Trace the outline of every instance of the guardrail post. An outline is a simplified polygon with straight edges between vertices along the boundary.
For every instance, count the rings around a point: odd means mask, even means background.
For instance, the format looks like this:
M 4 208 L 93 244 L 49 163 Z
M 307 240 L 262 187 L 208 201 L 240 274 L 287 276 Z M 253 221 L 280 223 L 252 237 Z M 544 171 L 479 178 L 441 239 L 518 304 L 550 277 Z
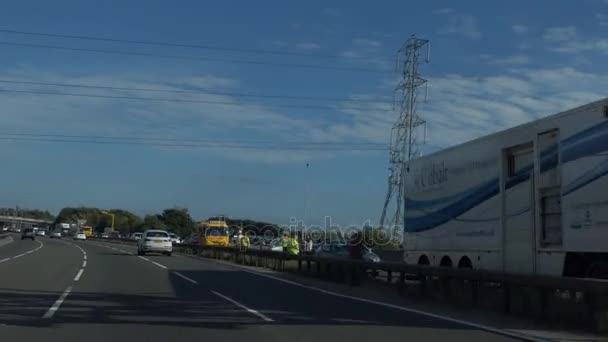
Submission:
M 298 259 L 298 271 L 301 271 L 302 269 L 302 260 L 300 259 Z
M 420 281 L 420 293 L 422 297 L 425 297 L 427 292 L 427 278 L 425 275 L 419 274 L 418 273 L 418 278 Z
M 309 260 L 307 260 L 307 272 L 310 272 L 311 270 L 311 261 Z
M 478 295 L 479 285 L 478 281 L 477 281 L 474 280 L 470 282 L 471 288 L 471 305 L 472 307 L 476 307 L 478 304 Z
M 398 290 L 403 293 L 403 291 L 404 293 L 406 288 L 405 279 L 405 272 L 400 272 L 399 277 Z
M 504 298 L 503 309 L 505 313 L 509 313 L 510 312 L 511 300 L 511 289 L 509 285 L 510 284 L 503 284 L 504 288 Z
M 544 317 L 548 304 L 548 290 L 545 288 L 540 287 L 542 288 L 539 288 L 539 306 L 540 304 L 539 312 L 541 317 Z
M 317 261 L 315 261 L 316 266 L 316 270 L 317 276 L 319 276 L 320 278 L 321 272 L 321 263 L 318 259 Z
M 440 277 L 439 279 L 440 289 L 442 300 L 447 301 L 449 301 L 450 297 L 450 285 L 451 279 L 448 277 Z
M 387 281 L 388 283 L 392 283 L 392 272 L 393 271 L 389 270 L 387 272 Z

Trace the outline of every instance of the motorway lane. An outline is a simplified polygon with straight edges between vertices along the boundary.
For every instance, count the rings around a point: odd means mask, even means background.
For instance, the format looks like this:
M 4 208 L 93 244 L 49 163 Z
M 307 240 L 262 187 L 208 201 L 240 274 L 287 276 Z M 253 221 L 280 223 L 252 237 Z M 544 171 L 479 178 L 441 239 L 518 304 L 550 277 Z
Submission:
M 198 288 L 161 268 L 132 255 L 126 255 L 87 241 L 76 243 L 86 251 L 88 256 L 86 270 L 78 282 L 74 282 L 72 291 L 67 297 L 55 315 L 38 328 L 32 329 L 32 325 L 15 324 L 0 328 L 0 340 L 5 334 L 11 340 L 78 341 L 124 341 L 128 340 L 163 341 L 201 338 L 232 339 L 247 340 L 247 333 L 259 329 L 255 325 L 261 323 L 260 319 L 207 291 Z M 247 332 L 239 328 L 248 325 L 254 326 Z
M 27 239 L 22 241 L 19 234 L 10 234 L 13 240 L 13 242 L 0 247 L 0 264 L 7 261 L 12 257 L 25 253 L 29 252 L 31 250 L 35 250 L 40 247 L 40 243 Z
M 249 330 L 255 328 L 255 335 L 248 331 L 248 336 L 255 336 L 261 340 L 283 340 L 288 337 L 294 340 L 334 340 L 339 337 L 355 341 L 360 340 L 365 341 L 382 336 L 383 340 L 402 340 L 407 337 L 415 339 L 465 341 L 507 341 L 512 339 L 458 324 L 382 306 L 324 294 L 308 289 L 287 284 L 210 261 L 178 256 L 169 257 L 157 255 L 145 255 L 147 261 L 131 254 L 131 258 L 154 268 L 158 271 L 167 274 L 177 297 L 190 299 L 194 298 L 212 301 L 225 297 L 247 308 L 255 310 L 263 317 L 248 313 L 258 321 L 236 323 L 232 327 Z M 128 246 L 110 245 L 103 244 L 107 250 L 122 254 L 121 251 L 135 253 L 135 248 Z M 217 292 L 216 299 L 207 294 Z M 272 320 L 269 325 L 262 317 Z
M 69 241 L 44 241 L 45 245 L 37 257 L 34 253 L 0 266 L 2 297 L 17 292 L 17 297 L 7 297 L 8 306 L 0 308 L 0 339 L 10 341 L 19 340 L 70 341 L 129 341 L 134 340 L 157 341 L 204 339 L 267 341 L 308 341 L 312 340 L 333 341 L 344 339 L 351 341 L 367 341 L 380 338 L 384 341 L 422 340 L 437 341 L 512 341 L 512 339 L 465 326 L 377 305 L 329 295 L 287 284 L 213 262 L 180 256 L 147 256 L 143 259 L 120 251 L 135 252 L 130 246 L 107 245 L 103 247 L 93 241 L 74 243 L 86 250 L 87 264 L 79 280 L 75 281 L 74 276 L 82 266 L 83 253 Z M 51 319 L 42 319 L 45 310 L 52 305 L 69 285 L 73 289 Z
M 34 241 L 28 240 L 16 240 L 12 245 L 11 253 L 21 252 L 22 257 L 12 258 L 0 264 L 0 324 L 9 325 L 32 326 L 38 326 L 46 324 L 40 319 L 48 310 L 71 282 L 77 273 L 82 262 L 82 253 L 75 247 L 61 241 L 44 239 Z M 40 249 L 28 254 L 26 252 L 37 248 L 42 244 Z

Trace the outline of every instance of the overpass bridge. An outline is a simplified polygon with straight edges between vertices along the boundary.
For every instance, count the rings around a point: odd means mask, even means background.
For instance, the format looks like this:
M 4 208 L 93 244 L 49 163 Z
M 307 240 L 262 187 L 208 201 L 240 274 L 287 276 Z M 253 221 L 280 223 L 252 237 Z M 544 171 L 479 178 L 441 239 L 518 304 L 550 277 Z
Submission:
M 53 221 L 29 218 L 25 217 L 11 216 L 4 216 L 0 215 L 0 224 L 5 225 L 15 224 L 19 224 L 20 226 L 25 225 L 33 226 L 36 225 L 49 225 L 53 223 Z

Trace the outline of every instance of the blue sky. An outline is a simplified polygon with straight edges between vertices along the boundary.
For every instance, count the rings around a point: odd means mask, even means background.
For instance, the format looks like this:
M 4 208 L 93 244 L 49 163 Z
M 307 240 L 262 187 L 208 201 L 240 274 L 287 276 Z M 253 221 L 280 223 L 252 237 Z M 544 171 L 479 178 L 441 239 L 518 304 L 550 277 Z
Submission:
M 292 216 L 317 224 L 327 215 L 340 225 L 359 224 L 366 220 L 378 221 L 385 193 L 388 153 L 384 151 L 283 150 L 275 147 L 297 142 L 330 144 L 353 143 L 387 144 L 395 114 L 392 110 L 392 92 L 397 82 L 394 65 L 395 52 L 411 33 L 432 40 L 431 63 L 421 67 L 421 74 L 429 80 L 429 99 L 419 110 L 428 122 L 424 154 L 607 96 L 608 82 L 608 1 L 520 1 L 500 2 L 476 1 L 382 2 L 356 1 L 179 1 L 21 1 L 3 2 L 0 12 L 0 29 L 176 43 L 308 54 L 316 56 L 274 55 L 106 42 L 12 34 L 0 32 L 0 80 L 85 84 L 103 86 L 339 98 L 334 102 L 269 100 L 253 100 L 229 95 L 160 93 L 57 87 L 0 83 L 0 89 L 161 98 L 231 103 L 221 104 L 148 101 L 0 92 L 0 138 L 9 133 L 222 140 L 256 145 L 255 141 L 273 141 L 273 149 L 145 146 L 0 140 L 3 176 L 0 180 L 0 206 L 47 208 L 55 212 L 64 206 L 80 205 L 130 209 L 142 215 L 175 206 L 188 207 L 197 219 L 220 213 L 287 224 Z M 315 64 L 333 67 L 372 69 L 376 72 L 304 68 L 79 52 L 6 45 L 1 42 L 50 45 L 220 59 L 258 61 L 274 64 Z M 279 104 L 331 106 L 327 109 L 283 108 Z

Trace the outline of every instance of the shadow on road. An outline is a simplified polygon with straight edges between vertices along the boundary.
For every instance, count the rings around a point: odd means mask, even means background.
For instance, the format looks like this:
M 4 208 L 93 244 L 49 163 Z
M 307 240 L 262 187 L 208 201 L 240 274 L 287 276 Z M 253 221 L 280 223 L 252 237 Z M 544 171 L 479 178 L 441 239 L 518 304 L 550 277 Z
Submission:
M 177 270 L 182 275 L 195 280 L 199 283 L 195 285 L 168 271 L 168 280 L 174 289 L 175 297 L 164 294 L 145 293 L 146 284 L 135 284 L 142 289 L 136 294 L 129 294 L 94 292 L 72 292 L 52 319 L 41 318 L 62 293 L 55 292 L 35 291 L 21 291 L 14 289 L 0 289 L 0 324 L 34 327 L 46 327 L 50 325 L 105 324 L 126 324 L 225 329 L 237 329 L 252 325 L 270 324 L 279 325 L 329 325 L 333 326 L 360 325 L 417 327 L 422 328 L 466 329 L 470 328 L 433 318 L 362 302 L 327 295 L 241 272 L 210 270 L 199 271 L 187 270 Z M 212 291 L 218 292 L 271 318 L 274 322 L 267 322 L 229 301 L 216 295 Z

